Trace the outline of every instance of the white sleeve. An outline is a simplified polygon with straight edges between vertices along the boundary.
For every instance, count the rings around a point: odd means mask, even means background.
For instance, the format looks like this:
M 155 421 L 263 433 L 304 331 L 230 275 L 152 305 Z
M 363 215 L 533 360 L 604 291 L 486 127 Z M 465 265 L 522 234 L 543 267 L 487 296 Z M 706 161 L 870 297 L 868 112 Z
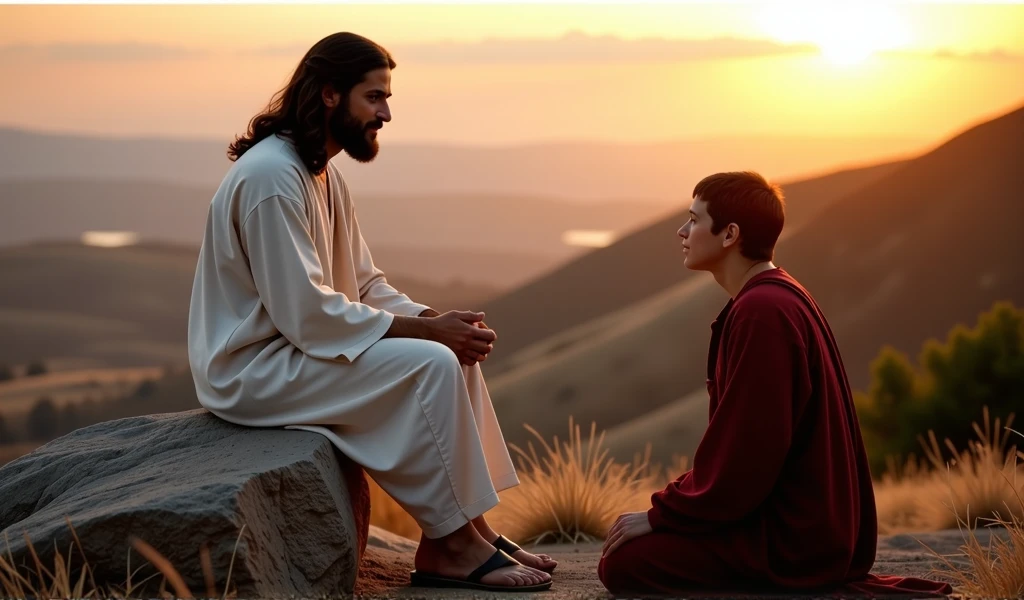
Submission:
M 262 201 L 251 211 L 241 226 L 241 239 L 258 293 L 275 326 L 287 339 L 304 353 L 317 358 L 334 359 L 342 356 L 351 361 L 385 335 L 393 320 L 394 314 L 368 305 L 324 285 L 323 269 L 316 252 L 309 230 L 308 219 L 302 202 L 282 196 L 273 196 Z

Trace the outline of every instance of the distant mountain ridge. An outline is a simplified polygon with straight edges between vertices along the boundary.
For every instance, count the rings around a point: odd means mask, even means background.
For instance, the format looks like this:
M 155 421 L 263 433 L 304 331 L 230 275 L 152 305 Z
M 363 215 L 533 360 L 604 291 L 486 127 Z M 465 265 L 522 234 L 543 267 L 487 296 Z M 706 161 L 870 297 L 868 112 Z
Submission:
M 913 138 L 824 138 L 753 136 L 746 138 L 728 138 L 640 144 L 585 142 L 550 143 L 501 147 L 405 144 L 382 141 L 380 154 L 371 164 L 357 164 L 344 154 L 335 159 L 356 195 L 395 195 L 472 194 L 551 197 L 587 202 L 598 200 L 639 200 L 665 204 L 680 201 L 699 178 L 713 171 L 754 168 L 776 179 L 803 178 L 844 165 L 867 164 L 920 152 L 929 142 Z M 228 140 L 111 139 L 0 128 L 0 180 L 53 178 L 150 181 L 202 187 L 217 186 L 230 164 L 226 155 Z

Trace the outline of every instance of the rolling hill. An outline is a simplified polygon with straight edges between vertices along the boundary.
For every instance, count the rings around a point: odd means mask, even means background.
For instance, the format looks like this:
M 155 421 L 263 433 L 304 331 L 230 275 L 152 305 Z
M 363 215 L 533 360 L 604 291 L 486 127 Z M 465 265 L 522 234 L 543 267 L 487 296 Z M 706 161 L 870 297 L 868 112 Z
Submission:
M 0 347 L 0 363 L 19 364 L 40 358 L 56 364 L 80 367 L 178 365 L 188 362 L 185 348 L 188 307 L 199 248 L 151 244 L 114 248 L 100 248 L 67 243 L 49 243 L 0 248 L 0 325 L 6 342 Z M 494 288 L 469 283 L 437 285 L 401 276 L 389 276 L 389 281 L 413 297 L 443 310 L 478 305 L 497 292 Z
M 885 343 L 914 356 L 925 338 L 942 337 L 956 323 L 971 323 L 998 299 L 1024 304 L 1024 240 L 1017 231 L 1024 220 L 1024 175 L 1019 158 L 1024 152 L 1024 108 L 967 130 L 933 151 L 912 160 L 829 203 L 788 233 L 777 248 L 776 262 L 801 280 L 821 304 L 836 334 L 853 387 L 864 389 L 869 381 L 869 363 Z M 648 440 L 672 440 L 673 431 L 693 427 L 695 392 L 703 387 L 710 323 L 727 298 L 708 274 L 697 274 L 657 294 L 528 345 L 508 359 L 514 366 L 489 379 L 498 416 L 511 442 L 530 439 L 520 425 L 527 421 L 546 436 L 563 433 L 570 414 L 580 423 L 597 422 L 599 428 L 629 427 L 609 433 L 618 451 L 628 457 Z M 491 309 L 488 318 L 505 343 L 518 328 L 533 325 L 499 321 L 502 313 Z M 553 292 L 530 299 L 539 315 L 552 303 L 579 301 Z M 620 269 L 647 265 L 638 257 L 630 262 L 605 264 L 604 279 L 612 279 Z M 655 449 L 662 457 L 689 449 L 693 438 L 681 435 L 677 446 Z M 556 272 L 551 281 L 571 279 Z M 640 446 L 630 449 L 626 437 Z M 604 251 L 612 256 L 614 245 Z
M 361 228 L 379 264 L 386 271 L 440 285 L 454 279 L 508 289 L 548 271 L 588 249 L 564 245 L 561 234 L 570 229 L 612 230 L 624 234 L 664 214 L 664 205 L 631 201 L 597 202 L 584 209 L 577 204 L 552 198 L 503 196 L 497 194 L 473 196 L 356 196 L 355 200 Z M 42 240 L 78 240 L 83 231 L 96 230 L 137 232 L 146 241 L 196 246 L 201 242 L 209 203 L 216 188 L 133 181 L 58 180 L 54 179 L 0 181 L 0 246 L 30 243 Z

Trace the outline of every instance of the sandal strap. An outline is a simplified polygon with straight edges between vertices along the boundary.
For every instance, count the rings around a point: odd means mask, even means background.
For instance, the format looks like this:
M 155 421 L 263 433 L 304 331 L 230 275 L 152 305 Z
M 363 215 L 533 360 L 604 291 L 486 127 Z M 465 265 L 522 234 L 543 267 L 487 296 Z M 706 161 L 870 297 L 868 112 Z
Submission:
M 491 544 L 497 549 L 503 551 L 508 554 L 511 555 L 518 551 L 522 550 L 522 548 L 507 538 L 500 534 L 499 537 Z
M 496 552 L 482 565 L 473 571 L 467 578 L 469 582 L 480 583 L 482 578 L 486 575 L 500 568 L 515 565 L 519 565 L 520 563 L 501 550 L 496 550 Z

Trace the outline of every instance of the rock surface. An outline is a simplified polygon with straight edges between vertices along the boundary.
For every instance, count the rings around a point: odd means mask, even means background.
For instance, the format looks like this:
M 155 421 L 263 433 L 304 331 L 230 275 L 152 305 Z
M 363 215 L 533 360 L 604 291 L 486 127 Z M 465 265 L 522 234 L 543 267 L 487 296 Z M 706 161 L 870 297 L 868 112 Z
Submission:
M 369 493 L 362 470 L 337 452 L 325 437 L 306 431 L 242 428 L 223 421 L 203 409 L 111 421 L 84 428 L 47 444 L 0 469 L 0 540 L 6 535 L 15 564 L 31 564 L 23 533 L 27 533 L 44 564 L 52 569 L 54 546 L 66 557 L 74 539 L 65 518 L 70 519 L 98 585 L 104 589 L 125 584 L 132 536 L 153 546 L 178 571 L 193 594 L 205 594 L 200 546 L 207 545 L 218 596 L 223 590 L 230 567 L 232 588 L 242 597 L 324 596 L 353 592 L 360 556 L 366 546 L 369 516 Z M 133 570 L 147 562 L 133 549 L 129 560 Z M 148 566 L 131 578 L 137 583 L 155 570 Z M 73 565 L 82 565 L 77 546 L 72 555 Z

